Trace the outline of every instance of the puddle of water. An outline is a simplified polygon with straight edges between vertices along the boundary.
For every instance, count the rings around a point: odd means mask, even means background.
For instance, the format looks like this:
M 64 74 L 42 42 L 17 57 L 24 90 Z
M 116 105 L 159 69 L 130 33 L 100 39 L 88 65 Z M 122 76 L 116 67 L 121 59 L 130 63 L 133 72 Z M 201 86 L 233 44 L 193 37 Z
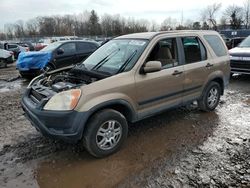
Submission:
M 193 113 L 189 114 L 182 112 L 175 114 L 170 112 L 157 117 L 149 119 L 140 123 L 133 125 L 135 130 L 131 130 L 131 134 L 122 150 L 113 155 L 103 159 L 94 159 L 85 152 L 81 153 L 80 157 L 68 152 L 60 153 L 56 156 L 52 157 L 49 161 L 41 163 L 39 168 L 37 170 L 37 182 L 41 188 L 58 187 L 62 188 L 67 187 L 72 187 L 76 188 L 85 187 L 114 187 L 137 172 L 152 167 L 154 163 L 158 162 L 165 157 L 186 149 L 186 147 L 195 147 L 198 143 L 202 142 L 210 135 L 211 135 L 218 119 L 216 113 L 207 113 L 197 114 Z M 183 118 L 183 116 L 187 116 L 190 118 Z M 205 124 L 208 120 L 210 123 Z M 191 118 L 194 114 L 195 118 Z
M 18 89 L 25 88 L 27 86 L 27 82 L 23 80 L 20 79 L 12 82 L 0 81 L 0 93 L 2 93 L 6 92 L 20 90 Z

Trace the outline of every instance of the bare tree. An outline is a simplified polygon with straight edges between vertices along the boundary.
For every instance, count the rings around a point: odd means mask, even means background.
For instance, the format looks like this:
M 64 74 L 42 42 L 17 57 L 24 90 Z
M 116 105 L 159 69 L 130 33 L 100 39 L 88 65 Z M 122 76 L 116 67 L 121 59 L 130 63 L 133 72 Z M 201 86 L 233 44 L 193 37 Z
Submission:
M 175 29 L 177 24 L 177 20 L 170 17 L 167 18 L 162 22 L 160 30 L 162 31 L 167 30 L 171 30 Z
M 38 24 L 36 19 L 30 19 L 32 20 L 28 20 L 26 23 L 26 32 L 28 36 L 33 36 L 37 35 L 38 32 L 37 27 L 38 29 Z
M 249 28 L 250 18 L 250 0 L 246 0 L 243 6 L 243 19 L 246 30 L 247 29 Z
M 213 4 L 208 6 L 204 9 L 203 9 L 201 13 L 202 17 L 202 21 L 204 22 L 208 22 L 209 23 L 209 27 L 212 29 L 217 30 L 217 23 L 216 18 L 217 14 L 221 8 L 221 3 L 215 3 Z
M 154 32 L 152 31 L 158 31 L 160 27 L 155 20 L 152 20 L 150 24 L 149 32 L 150 31 Z
M 187 19 L 186 21 L 185 19 L 184 25 L 186 29 L 193 29 L 193 20 L 189 19 Z
M 225 16 L 222 16 L 220 20 L 220 29 L 226 29 L 227 23 L 227 18 L 226 20 Z
M 125 18 L 120 16 L 119 14 L 113 15 L 106 14 L 99 18 L 96 11 L 92 10 L 91 12 L 85 11 L 77 15 L 65 15 L 61 16 L 57 15 L 53 16 L 42 16 L 29 20 L 25 23 L 21 20 L 16 22 L 13 24 L 6 24 L 4 32 L 9 39 L 16 37 L 18 38 L 26 36 L 63 36 L 67 35 L 88 36 L 96 36 L 100 35 L 107 36 L 115 36 L 128 33 L 148 31 L 150 25 L 149 21 L 144 19 L 136 20 L 133 18 Z M 175 20 L 171 20 L 172 26 Z
M 20 37 L 24 37 L 25 36 L 24 27 L 24 22 L 22 20 L 18 20 L 14 25 L 14 33 L 15 37 L 20 38 Z
M 209 26 L 206 21 L 204 22 L 203 22 L 202 26 L 202 30 L 209 30 Z
M 229 22 L 231 26 L 232 29 L 237 29 L 241 28 L 241 24 L 243 23 L 243 8 L 239 6 L 233 5 L 229 5 L 231 6 L 228 6 L 224 12 L 224 15 L 227 20 L 229 20 Z
M 103 33 L 107 38 L 107 36 L 111 36 L 112 34 L 112 16 L 108 14 L 104 14 L 101 19 L 101 24 Z
M 7 39 L 12 39 L 14 36 L 14 25 L 9 23 L 7 24 L 5 24 L 4 27 L 4 32 L 6 33 Z
M 201 28 L 200 22 L 193 22 L 193 24 L 192 28 L 195 30 L 200 30 Z
M 5 33 L 1 32 L 0 33 L 0 40 L 6 40 L 7 38 L 5 37 L 7 37 Z

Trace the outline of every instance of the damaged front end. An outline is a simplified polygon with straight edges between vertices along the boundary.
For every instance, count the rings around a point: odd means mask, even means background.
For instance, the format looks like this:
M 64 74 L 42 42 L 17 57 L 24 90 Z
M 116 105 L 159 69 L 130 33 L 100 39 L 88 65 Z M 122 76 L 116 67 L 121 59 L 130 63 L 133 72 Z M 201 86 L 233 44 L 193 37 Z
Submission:
M 47 72 L 32 80 L 22 99 L 22 106 L 28 119 L 29 119 L 33 126 L 37 128 L 42 134 L 49 137 L 62 139 L 66 141 L 75 142 L 81 138 L 82 130 L 89 115 L 88 112 L 79 112 L 74 110 L 81 96 L 81 91 L 80 87 L 108 77 L 109 75 L 97 72 L 90 71 L 85 68 L 83 64 L 73 67 L 65 68 L 49 72 Z
M 84 63 L 73 67 L 69 67 L 61 69 L 55 71 L 47 72 L 31 81 L 30 85 L 27 87 L 30 88 L 30 97 L 33 101 L 34 103 L 39 104 L 42 106 L 53 96 L 58 93 L 72 89 L 75 89 L 85 85 L 87 85 L 102 79 L 109 77 L 110 75 L 99 72 L 87 70 L 84 66 Z

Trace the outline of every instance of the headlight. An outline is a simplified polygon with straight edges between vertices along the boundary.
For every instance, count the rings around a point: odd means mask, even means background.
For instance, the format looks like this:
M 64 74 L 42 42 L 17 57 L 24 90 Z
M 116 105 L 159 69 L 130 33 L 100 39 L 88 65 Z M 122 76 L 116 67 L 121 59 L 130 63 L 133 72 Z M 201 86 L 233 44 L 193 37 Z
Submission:
M 56 110 L 60 111 L 73 110 L 76 106 L 77 105 L 81 95 L 81 90 L 79 89 L 72 89 L 67 91 L 61 92 L 53 96 L 47 103 L 44 107 L 44 110 Z

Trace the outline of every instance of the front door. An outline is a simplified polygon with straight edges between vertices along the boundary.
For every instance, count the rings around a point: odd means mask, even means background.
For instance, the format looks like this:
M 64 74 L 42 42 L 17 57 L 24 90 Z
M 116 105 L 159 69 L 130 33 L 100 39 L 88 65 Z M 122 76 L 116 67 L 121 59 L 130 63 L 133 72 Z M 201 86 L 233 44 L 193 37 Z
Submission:
M 179 55 L 178 50 L 177 42 L 176 38 L 167 38 L 158 41 L 152 49 L 145 62 L 152 61 L 160 61 L 162 64 L 162 70 L 158 72 L 151 73 L 145 74 L 139 74 L 139 73 L 135 76 L 137 96 L 138 107 L 139 113 L 138 112 L 139 119 L 144 118 L 148 116 L 174 106 L 178 105 L 182 103 L 182 96 L 184 76 L 184 69 L 182 64 L 180 63 L 178 55 Z
M 71 65 L 77 63 L 76 48 L 76 44 L 73 42 L 69 42 L 71 43 L 66 43 L 60 46 L 59 49 L 63 50 L 63 53 L 61 54 L 57 54 L 57 50 L 55 53 L 56 53 L 55 60 L 56 68 L 59 68 Z

